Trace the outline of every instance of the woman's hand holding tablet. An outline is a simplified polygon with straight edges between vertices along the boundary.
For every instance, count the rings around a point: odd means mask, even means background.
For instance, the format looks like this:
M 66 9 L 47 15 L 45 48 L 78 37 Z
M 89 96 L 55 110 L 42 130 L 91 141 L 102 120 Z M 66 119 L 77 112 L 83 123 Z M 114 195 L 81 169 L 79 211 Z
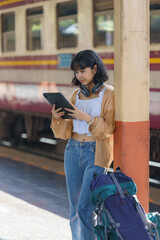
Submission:
M 61 117 L 64 119 L 72 119 L 74 118 L 70 115 L 68 115 L 68 114 L 72 113 L 68 111 L 69 109 L 74 110 L 74 109 L 68 101 L 64 96 L 64 95 L 58 92 L 54 93 L 43 93 L 43 95 L 46 99 L 51 105 L 53 107 L 52 110 L 53 111 L 55 112 L 56 109 L 56 114 L 58 118 Z M 68 110 L 64 109 L 67 108 Z

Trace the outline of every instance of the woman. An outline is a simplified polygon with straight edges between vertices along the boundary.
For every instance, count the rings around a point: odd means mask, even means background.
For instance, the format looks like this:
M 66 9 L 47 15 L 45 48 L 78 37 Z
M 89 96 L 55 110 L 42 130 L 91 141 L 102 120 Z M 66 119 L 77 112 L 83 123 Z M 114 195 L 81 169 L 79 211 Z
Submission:
M 115 128 L 114 111 L 114 88 L 103 83 L 108 79 L 107 71 L 101 59 L 96 52 L 89 50 L 82 50 L 73 59 L 71 63 L 71 68 L 74 72 L 73 84 L 80 87 L 72 93 L 71 100 L 71 104 L 75 110 L 66 109 L 74 119 L 63 119 L 61 118 L 64 114 L 61 108 L 55 110 L 55 106 L 53 106 L 52 113 L 53 114 L 51 126 L 54 133 L 55 137 L 69 140 L 66 146 L 64 157 L 64 162 L 66 178 L 70 209 L 70 223 L 73 240 L 95 240 L 91 217 L 94 206 L 91 204 L 90 199 L 91 195 L 90 186 L 94 173 L 101 174 L 108 168 L 113 160 L 113 133 Z

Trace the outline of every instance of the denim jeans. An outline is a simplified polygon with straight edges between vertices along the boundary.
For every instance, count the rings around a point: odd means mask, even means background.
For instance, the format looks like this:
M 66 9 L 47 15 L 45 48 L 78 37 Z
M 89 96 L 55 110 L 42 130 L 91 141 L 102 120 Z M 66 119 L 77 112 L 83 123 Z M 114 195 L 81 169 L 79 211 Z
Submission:
M 95 238 L 92 223 L 92 212 L 95 208 L 91 202 L 91 197 L 90 184 L 93 178 L 93 174 L 95 173 L 99 174 L 103 174 L 105 170 L 104 168 L 94 165 L 95 153 L 95 146 L 96 142 L 83 142 L 77 141 L 71 138 L 70 138 L 66 146 L 64 157 L 64 164 L 66 177 L 66 181 L 68 193 L 70 210 L 70 225 L 72 233 L 72 240 L 95 240 Z

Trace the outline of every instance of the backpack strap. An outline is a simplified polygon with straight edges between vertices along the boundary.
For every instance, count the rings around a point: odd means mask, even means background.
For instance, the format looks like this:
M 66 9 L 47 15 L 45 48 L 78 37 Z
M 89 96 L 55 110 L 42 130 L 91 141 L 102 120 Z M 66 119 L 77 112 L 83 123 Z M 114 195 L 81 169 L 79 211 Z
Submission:
M 105 240 L 108 240 L 107 228 L 107 224 L 106 215 L 104 211 L 102 213 L 104 221 L 104 232 Z
M 154 223 L 153 222 L 149 223 L 151 224 L 151 229 L 152 227 L 155 231 L 156 235 L 156 240 L 159 240 L 159 234 L 157 229 Z
M 92 216 L 93 225 L 95 228 L 98 224 L 98 226 L 103 226 L 103 221 L 104 219 L 104 233 L 103 231 L 105 239 L 106 240 L 108 240 L 107 231 L 107 222 L 106 217 L 104 211 L 104 204 L 102 203 L 103 204 L 98 203 L 96 209 L 96 211 L 93 211 Z M 102 221 L 102 217 L 103 215 L 103 220 Z
M 149 236 L 151 240 L 155 240 L 154 239 L 155 234 L 153 233 L 152 229 L 154 229 L 156 234 L 156 240 L 160 240 L 159 237 L 159 235 L 155 225 L 148 219 L 147 218 L 144 212 L 143 211 L 139 201 L 136 195 L 133 195 L 133 197 L 136 203 L 136 207 L 137 211 L 139 214 L 142 220 L 142 221 L 147 228 L 150 234 Z
M 114 174 L 115 173 L 110 173 L 111 178 L 114 183 L 115 184 L 118 191 L 121 197 L 121 199 L 124 199 L 125 197 L 124 192 L 123 194 L 123 190 L 117 180 Z

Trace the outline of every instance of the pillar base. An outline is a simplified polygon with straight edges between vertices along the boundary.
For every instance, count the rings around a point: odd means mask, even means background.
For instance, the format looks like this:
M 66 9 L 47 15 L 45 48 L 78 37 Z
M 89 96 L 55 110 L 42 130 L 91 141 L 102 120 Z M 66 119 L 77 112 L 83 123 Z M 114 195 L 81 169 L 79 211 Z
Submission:
M 114 168 L 119 166 L 124 173 L 133 179 L 137 186 L 137 194 L 140 201 L 146 212 L 148 212 L 149 208 L 149 130 L 150 126 L 149 121 L 135 122 L 126 122 L 116 121 L 116 128 L 114 140 Z

